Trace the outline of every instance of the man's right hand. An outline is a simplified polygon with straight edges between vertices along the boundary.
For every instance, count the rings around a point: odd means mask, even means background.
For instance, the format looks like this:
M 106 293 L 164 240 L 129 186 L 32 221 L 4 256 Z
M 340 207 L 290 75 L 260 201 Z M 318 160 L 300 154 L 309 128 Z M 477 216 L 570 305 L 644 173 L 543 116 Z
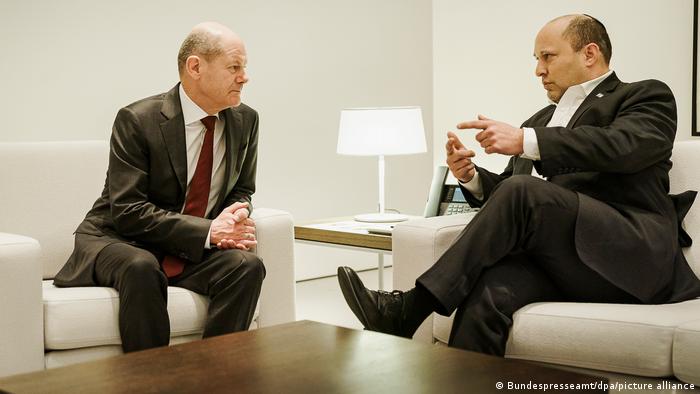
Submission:
M 247 211 L 248 203 L 236 202 L 223 210 L 213 221 L 211 226 L 210 243 L 222 249 L 237 248 L 247 250 L 251 247 L 257 244 L 255 233 L 255 224 L 253 220 L 247 217 Z M 245 208 L 245 219 L 242 218 L 239 211 Z
M 455 133 L 449 131 L 447 134 L 448 139 L 446 145 L 447 158 L 446 162 L 451 172 L 460 182 L 465 183 L 469 182 L 474 176 L 476 172 L 475 167 L 471 159 L 475 156 L 475 152 L 466 148 L 461 142 Z

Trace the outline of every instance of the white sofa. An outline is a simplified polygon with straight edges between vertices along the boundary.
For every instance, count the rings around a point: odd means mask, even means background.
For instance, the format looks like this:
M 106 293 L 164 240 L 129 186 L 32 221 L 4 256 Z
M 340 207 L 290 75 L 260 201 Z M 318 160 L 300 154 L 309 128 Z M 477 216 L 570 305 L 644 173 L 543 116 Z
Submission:
M 0 284 L 0 376 L 60 366 L 121 353 L 118 324 L 118 294 L 114 289 L 101 287 L 61 288 L 54 287 L 51 279 L 67 259 L 73 248 L 73 232 L 101 192 L 105 177 L 109 150 L 107 141 L 76 141 L 70 142 L 0 143 Z M 256 222 L 258 239 L 257 254 L 262 257 L 267 270 L 253 326 L 267 326 L 295 320 L 295 299 L 292 218 L 287 212 L 256 207 L 252 216 Z M 207 298 L 179 287 L 169 287 L 168 292 L 168 310 L 171 322 L 171 344 L 200 338 L 208 302 Z
M 682 381 L 700 385 L 700 298 L 680 303 L 663 305 L 628 305 L 551 302 L 527 305 L 514 313 L 514 322 L 507 344 L 506 357 L 566 365 L 577 367 L 653 377 L 675 376 Z M 415 279 L 434 263 L 474 214 L 464 214 L 414 220 L 398 224 L 393 231 L 394 288 L 408 289 L 414 286 Z M 671 188 L 673 193 L 689 190 L 700 190 L 700 140 L 676 142 L 672 159 L 674 164 L 671 174 Z M 683 250 L 696 275 L 700 275 L 700 198 L 698 198 L 684 221 L 684 227 L 694 240 L 693 246 Z M 418 340 L 447 343 L 453 319 L 433 314 L 419 329 L 414 338 Z

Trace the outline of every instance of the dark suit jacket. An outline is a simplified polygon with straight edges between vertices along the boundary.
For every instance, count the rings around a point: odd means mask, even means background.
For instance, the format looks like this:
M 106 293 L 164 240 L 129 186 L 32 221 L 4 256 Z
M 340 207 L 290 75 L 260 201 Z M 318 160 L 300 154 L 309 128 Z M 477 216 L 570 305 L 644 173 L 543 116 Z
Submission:
M 58 286 L 94 286 L 94 259 L 105 246 L 117 242 L 123 242 L 195 262 L 201 261 L 211 221 L 226 207 L 237 201 L 250 202 L 254 192 L 257 160 L 258 118 L 256 111 L 245 105 L 222 111 L 225 122 L 224 134 L 226 147 L 224 183 L 217 201 L 208 218 L 202 218 L 180 214 L 185 201 L 187 174 L 187 163 L 184 121 L 179 96 L 179 84 L 168 92 L 138 101 L 120 110 L 115 119 L 111 138 L 109 163 L 103 192 L 76 231 L 75 246 L 73 253 L 56 277 L 54 283 Z
M 522 124 L 534 128 L 538 141 L 541 159 L 535 162 L 519 157 L 512 157 L 505 171 L 499 175 L 478 167 L 486 201 L 496 185 L 511 175 L 530 174 L 533 164 L 537 171 L 551 182 L 579 193 L 579 206 L 574 238 L 578 254 L 583 262 L 619 287 L 647 303 L 674 301 L 700 296 L 700 283 L 690 269 L 681 252 L 678 241 L 679 219 L 669 193 L 669 171 L 672 165 L 670 160 L 676 128 L 676 107 L 672 91 L 660 81 L 650 80 L 633 83 L 623 83 L 613 73 L 592 91 L 578 109 L 566 127 L 545 127 L 554 113 L 554 104 L 544 108 Z M 478 206 L 482 204 L 467 192 L 469 203 Z

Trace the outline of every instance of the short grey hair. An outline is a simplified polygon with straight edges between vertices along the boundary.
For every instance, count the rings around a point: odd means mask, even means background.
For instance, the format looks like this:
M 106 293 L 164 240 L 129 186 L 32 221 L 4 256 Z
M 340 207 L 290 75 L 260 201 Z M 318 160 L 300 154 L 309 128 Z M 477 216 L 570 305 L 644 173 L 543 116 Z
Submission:
M 224 53 L 219 42 L 220 38 L 206 31 L 200 30 L 192 32 L 186 37 L 181 46 L 178 55 L 178 70 L 181 75 L 184 71 L 186 62 L 188 57 L 193 55 L 197 55 L 201 56 L 208 61 Z

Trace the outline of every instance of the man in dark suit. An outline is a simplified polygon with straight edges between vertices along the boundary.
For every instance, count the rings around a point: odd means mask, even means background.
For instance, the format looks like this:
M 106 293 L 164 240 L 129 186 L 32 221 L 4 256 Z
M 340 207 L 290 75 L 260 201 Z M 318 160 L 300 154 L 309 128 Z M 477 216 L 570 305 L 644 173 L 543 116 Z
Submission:
M 178 65 L 181 82 L 168 92 L 138 101 L 120 110 L 114 123 L 110 144 L 110 158 L 103 192 L 76 231 L 74 251 L 53 282 L 58 286 L 108 286 L 119 290 L 119 325 L 123 348 L 125 352 L 167 345 L 171 336 L 167 308 L 167 285 L 175 285 L 209 296 L 210 304 L 202 336 L 206 337 L 249 329 L 265 273 L 263 264 L 249 249 L 256 244 L 254 222 L 249 218 L 257 164 L 258 114 L 241 102 L 241 89 L 248 80 L 245 69 L 247 60 L 244 42 L 225 26 L 212 22 L 198 24 L 184 41 L 178 55 Z
M 678 204 L 668 195 L 670 159 L 676 128 L 676 108 L 673 94 L 664 83 L 652 80 L 623 84 L 609 68 L 612 46 L 602 23 L 587 15 L 567 15 L 547 23 L 538 34 L 535 44 L 536 72 L 553 104 L 536 113 L 519 128 L 483 117 L 457 125 L 461 129 L 477 129 L 476 140 L 486 153 L 498 153 L 512 156 L 505 171 L 499 175 L 471 163 L 475 153 L 465 147 L 454 133 L 448 133 L 447 162 L 470 203 L 482 208 L 436 263 L 416 280 L 416 287 L 408 292 L 378 292 L 367 290 L 352 269 L 341 267 L 338 272 L 341 289 L 352 310 L 368 329 L 410 337 L 428 315 L 434 311 L 447 316 L 457 310 L 449 345 L 503 356 L 513 313 L 526 304 L 543 301 L 608 302 L 619 303 L 656 303 L 673 302 L 700 296 L 700 282 L 687 265 L 679 245 L 679 222 L 695 195 Z M 545 180 L 530 176 L 533 167 Z

